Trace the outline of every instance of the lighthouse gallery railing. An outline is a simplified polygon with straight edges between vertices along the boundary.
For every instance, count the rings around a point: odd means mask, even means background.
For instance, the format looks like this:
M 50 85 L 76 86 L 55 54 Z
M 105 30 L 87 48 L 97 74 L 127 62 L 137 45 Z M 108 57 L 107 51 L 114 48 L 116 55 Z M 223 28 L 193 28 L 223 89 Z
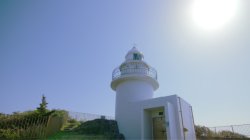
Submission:
M 121 71 L 119 67 L 115 69 L 114 70 L 112 74 L 112 80 L 114 80 L 124 76 L 127 76 L 132 74 L 136 74 L 148 76 L 156 80 L 157 80 L 157 71 L 153 68 L 152 67 L 146 68 L 123 68 Z

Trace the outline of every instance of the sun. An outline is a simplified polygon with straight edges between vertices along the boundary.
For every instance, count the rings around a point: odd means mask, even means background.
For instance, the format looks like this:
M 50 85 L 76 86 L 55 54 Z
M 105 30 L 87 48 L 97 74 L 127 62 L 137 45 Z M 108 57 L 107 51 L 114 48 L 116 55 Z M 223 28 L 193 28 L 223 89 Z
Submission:
M 237 8 L 238 3 L 238 0 L 194 0 L 192 5 L 191 8 L 191 13 L 193 21 L 200 27 L 203 29 L 208 30 L 214 30 L 222 27 L 227 23 L 235 16 Z

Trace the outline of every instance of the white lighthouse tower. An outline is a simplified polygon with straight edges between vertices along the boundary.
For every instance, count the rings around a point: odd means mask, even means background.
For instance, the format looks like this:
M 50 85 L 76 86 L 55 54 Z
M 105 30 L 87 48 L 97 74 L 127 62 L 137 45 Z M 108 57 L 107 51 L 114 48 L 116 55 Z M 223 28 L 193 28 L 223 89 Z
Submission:
M 131 108 L 128 108 L 128 104 L 132 102 L 144 100 L 153 98 L 154 89 L 155 91 L 159 86 L 159 85 L 157 81 L 157 72 L 145 62 L 143 61 L 144 57 L 142 53 L 138 51 L 134 46 L 127 54 L 125 58 L 125 62 L 124 62 L 117 68 L 113 71 L 112 80 L 111 85 L 112 89 L 116 91 L 116 104 L 115 117 L 118 122 L 120 130 L 126 131 L 127 127 L 128 124 L 129 126 L 129 122 L 126 122 L 128 115 L 133 115 L 128 113 Z
M 118 123 L 119 131 L 124 134 L 126 139 L 178 139 L 182 140 L 191 139 L 195 139 L 193 119 L 191 106 L 186 102 L 176 95 L 168 96 L 167 97 L 153 98 L 154 91 L 160 87 L 157 80 L 157 74 L 156 70 L 149 65 L 144 61 L 144 55 L 134 47 L 125 55 L 125 61 L 117 68 L 113 70 L 112 77 L 111 87 L 116 93 L 116 99 L 115 118 Z
M 159 85 L 157 81 L 157 72 L 145 62 L 143 61 L 144 57 L 142 53 L 138 51 L 134 46 L 127 54 L 125 58 L 126 60 L 117 68 L 113 71 L 113 77 L 111 85 L 112 89 L 116 91 L 116 119 L 122 118 L 122 113 L 124 109 L 125 108 L 126 108 L 128 103 L 132 101 L 137 101 L 149 99 L 153 98 L 153 94 L 154 90 L 158 89 Z

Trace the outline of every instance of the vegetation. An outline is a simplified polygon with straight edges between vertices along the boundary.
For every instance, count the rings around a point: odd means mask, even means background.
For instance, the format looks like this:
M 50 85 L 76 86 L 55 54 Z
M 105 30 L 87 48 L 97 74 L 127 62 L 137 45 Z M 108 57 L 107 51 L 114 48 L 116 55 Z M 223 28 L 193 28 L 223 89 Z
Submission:
M 70 119 L 72 118 L 68 119 L 67 123 L 65 123 L 65 124 L 62 129 L 62 130 L 67 131 L 71 131 L 76 128 L 81 124 L 80 122 L 74 119 Z
M 64 127 L 63 131 L 59 132 L 52 136 L 47 139 L 50 140 L 55 140 L 53 139 L 62 140 L 68 139 L 81 140 L 105 140 L 123 140 L 125 139 L 123 135 L 119 133 L 117 122 L 113 120 L 100 119 L 90 120 L 92 121 L 80 122 L 78 121 L 73 119 L 69 119 L 67 123 Z M 74 129 L 69 129 L 69 128 L 73 128 Z
M 41 114 L 36 111 L 29 111 L 21 113 L 16 113 L 11 115 L 1 114 L 0 117 L 0 139 L 5 139 L 34 138 L 43 138 L 58 132 L 65 123 L 67 119 L 67 112 L 62 110 L 56 110 L 50 111 L 44 114 Z
M 107 140 L 107 137 L 103 135 L 86 135 L 82 134 L 72 131 L 63 131 L 59 132 L 52 136 L 46 139 L 49 140 Z
M 207 139 L 205 138 L 210 139 L 210 138 L 225 139 L 250 139 L 244 135 L 237 133 L 229 131 L 223 131 L 215 132 L 211 130 L 207 127 L 203 126 L 198 126 L 200 125 L 196 126 L 195 125 L 196 137 L 198 138 Z
M 125 139 L 123 134 L 120 134 L 119 131 L 117 123 L 115 120 L 97 119 L 94 120 L 81 123 L 82 124 L 73 131 L 77 132 L 81 134 L 88 135 L 100 135 L 105 136 L 106 139 L 112 139 L 121 140 Z
M 68 115 L 66 111 L 62 110 L 51 110 L 51 111 L 47 109 L 47 104 L 45 96 L 43 94 L 42 98 L 42 102 L 38 108 L 36 110 L 23 112 L 13 112 L 13 114 L 9 115 L 1 113 L 0 114 L 0 139 L 23 139 L 44 138 L 48 136 L 58 132 L 66 122 L 67 120 Z
M 25 137 L 39 137 L 43 135 L 42 133 L 41 133 L 46 126 L 47 120 L 48 122 L 48 116 L 46 115 L 42 116 L 35 112 L 28 111 L 28 112 L 21 113 L 17 113 L 10 115 L 1 115 L 0 122 L 0 138 L 13 139 L 15 139 Z
M 14 112 L 10 115 L 0 113 L 0 139 L 36 139 L 47 138 L 50 140 L 70 139 L 79 140 L 92 139 L 96 140 L 103 139 L 107 139 L 124 140 L 125 138 L 123 134 L 119 133 L 117 122 L 114 120 L 107 120 L 103 118 L 84 122 L 80 122 L 74 119 L 68 117 L 67 111 L 61 110 L 48 110 L 47 107 L 48 104 L 44 95 L 43 94 L 42 100 L 39 106 L 36 110 L 23 112 Z M 195 126 L 196 135 L 197 139 L 210 139 L 208 140 L 217 139 L 250 139 L 245 136 L 241 134 L 228 131 L 219 131 L 217 132 L 213 131 L 207 127 L 197 125 L 199 126 Z
M 46 98 L 43 94 L 42 97 L 42 103 L 40 103 L 40 105 L 37 109 L 37 110 L 40 114 L 44 114 L 48 112 L 47 108 L 47 104 L 48 104 L 46 100 Z

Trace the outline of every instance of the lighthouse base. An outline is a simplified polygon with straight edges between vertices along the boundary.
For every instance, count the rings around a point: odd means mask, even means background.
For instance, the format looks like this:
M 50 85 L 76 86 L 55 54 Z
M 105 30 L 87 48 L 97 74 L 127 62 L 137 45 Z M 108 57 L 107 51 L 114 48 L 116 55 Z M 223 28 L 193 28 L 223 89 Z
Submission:
M 126 139 L 143 139 L 143 140 L 147 139 L 176 140 L 176 139 L 181 140 L 196 140 L 195 133 L 194 124 L 192 110 L 191 106 L 185 101 L 176 95 L 169 96 L 156 98 L 141 101 L 131 102 L 128 103 L 126 108 L 124 108 L 118 112 L 116 112 L 116 118 L 120 132 L 123 133 Z

